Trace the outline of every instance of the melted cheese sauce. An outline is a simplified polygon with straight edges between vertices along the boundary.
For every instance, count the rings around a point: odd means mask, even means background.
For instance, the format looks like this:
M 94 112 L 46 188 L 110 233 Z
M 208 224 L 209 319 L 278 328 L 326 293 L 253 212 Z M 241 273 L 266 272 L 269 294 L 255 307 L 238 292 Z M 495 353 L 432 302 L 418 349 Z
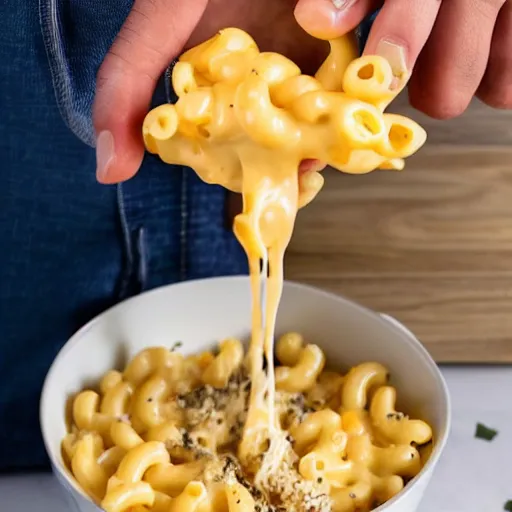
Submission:
M 425 141 L 425 133 L 417 124 L 406 118 L 383 113 L 384 109 L 405 85 L 406 77 L 403 70 L 398 72 L 383 58 L 375 56 L 357 58 L 355 39 L 352 34 L 330 42 L 331 52 L 314 77 L 302 75 L 295 64 L 283 56 L 275 53 L 260 53 L 254 40 L 242 30 L 230 28 L 184 54 L 174 68 L 173 85 L 179 99 L 176 105 L 163 105 L 151 111 L 145 119 L 143 133 L 147 150 L 159 155 L 164 162 L 191 166 L 205 182 L 218 184 L 243 195 L 243 212 L 235 218 L 234 232 L 248 256 L 252 297 L 252 335 L 248 363 L 252 383 L 249 408 L 238 456 L 245 468 L 257 473 L 255 480 L 268 482 L 269 476 L 291 450 L 276 420 L 274 369 L 274 328 L 283 285 L 283 258 L 292 234 L 297 211 L 314 198 L 323 185 L 323 177 L 317 173 L 299 179 L 298 166 L 304 159 L 317 159 L 345 172 L 364 173 L 378 168 L 402 169 L 404 158 L 415 152 Z

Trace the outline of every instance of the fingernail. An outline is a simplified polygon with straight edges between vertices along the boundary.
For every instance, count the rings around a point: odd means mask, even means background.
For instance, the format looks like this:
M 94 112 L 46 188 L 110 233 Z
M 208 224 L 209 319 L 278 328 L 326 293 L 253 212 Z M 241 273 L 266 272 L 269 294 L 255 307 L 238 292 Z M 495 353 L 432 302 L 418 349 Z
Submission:
M 102 131 L 98 136 L 96 142 L 96 153 L 97 167 L 96 172 L 97 180 L 102 183 L 108 183 L 108 176 L 111 165 L 115 157 L 114 139 L 112 133 L 109 131 Z
M 346 9 L 352 6 L 356 1 L 357 0 L 332 0 L 332 4 L 338 9 L 341 10 Z
M 400 80 L 406 77 L 409 73 L 407 63 L 405 46 L 390 41 L 386 39 L 382 39 L 378 44 L 376 50 L 376 54 L 387 59 L 390 65 L 394 76 Z
M 338 25 L 343 16 L 344 11 L 345 11 L 354 4 L 356 0 L 303 0 L 297 4 L 294 12 L 297 21 L 308 33 L 314 37 L 327 40 L 336 38 L 340 36 Z

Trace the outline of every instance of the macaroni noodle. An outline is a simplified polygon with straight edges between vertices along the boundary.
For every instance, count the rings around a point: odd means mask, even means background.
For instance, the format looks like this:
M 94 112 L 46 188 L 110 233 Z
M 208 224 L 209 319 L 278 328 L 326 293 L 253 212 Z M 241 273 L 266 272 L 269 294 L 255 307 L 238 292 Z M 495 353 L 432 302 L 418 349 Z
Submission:
M 302 392 L 310 390 L 313 387 L 325 364 L 325 359 L 323 353 L 319 347 L 315 345 L 307 345 L 306 347 L 301 348 L 295 363 L 293 366 L 282 366 L 276 369 L 275 376 L 276 388 L 291 392 Z
M 369 392 L 372 387 L 384 385 L 388 379 L 387 370 L 381 365 L 377 363 L 364 363 L 351 369 L 349 373 L 345 376 L 344 386 L 341 398 L 342 405 L 346 410 L 357 409 L 364 409 L 367 403 L 369 396 Z
M 239 367 L 242 362 L 244 353 L 243 347 L 240 341 L 235 339 L 226 339 L 220 345 L 220 354 L 207 366 L 202 375 L 202 379 L 204 383 L 219 388 L 226 387 L 230 377 Z

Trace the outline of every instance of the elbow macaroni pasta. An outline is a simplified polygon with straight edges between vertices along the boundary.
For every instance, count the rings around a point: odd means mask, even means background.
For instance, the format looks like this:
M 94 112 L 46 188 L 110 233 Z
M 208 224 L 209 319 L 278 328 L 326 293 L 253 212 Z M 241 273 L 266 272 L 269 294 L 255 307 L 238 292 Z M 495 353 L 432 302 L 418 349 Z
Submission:
M 364 409 L 369 399 L 369 393 L 372 387 L 384 385 L 388 381 L 387 369 L 378 363 L 369 363 L 364 363 L 353 368 L 349 372 L 345 377 L 341 400 L 343 408 L 347 410 L 357 410 Z
M 189 510 L 200 512 L 270 512 L 269 505 L 285 506 L 292 512 L 326 511 L 339 512 L 367 511 L 391 498 L 420 471 L 428 455 L 419 456 L 429 448 L 433 430 L 423 421 L 410 418 L 395 410 L 396 390 L 388 384 L 388 370 L 377 362 L 362 363 L 344 374 L 323 369 L 324 355 L 316 345 L 307 344 L 298 333 L 287 333 L 280 338 L 276 346 L 277 358 L 291 366 L 277 366 L 276 372 L 294 370 L 291 388 L 278 388 L 279 427 L 287 436 L 285 445 L 290 463 L 283 474 L 285 479 L 277 495 L 274 488 L 256 487 L 253 469 L 236 460 L 237 447 L 242 443 L 244 418 L 249 408 L 250 381 L 244 362 L 244 351 L 240 340 L 230 339 L 221 342 L 219 354 L 173 358 L 173 370 L 182 376 L 181 364 L 197 376 L 193 389 L 184 395 L 171 392 L 163 404 L 181 413 L 169 420 L 163 414 L 149 415 L 140 405 L 142 397 L 151 404 L 162 399 L 160 379 L 169 380 L 168 388 L 173 389 L 174 376 L 161 373 L 166 356 L 148 370 L 145 362 L 141 373 L 132 369 L 147 358 L 146 350 L 135 357 L 124 372 L 110 372 L 99 382 L 99 393 L 86 389 L 74 399 L 72 429 L 62 442 L 63 455 L 76 479 L 85 492 L 107 512 L 181 512 Z M 323 366 L 308 367 L 300 364 L 303 352 L 309 346 L 315 346 Z M 112 389 L 122 389 L 123 384 L 130 385 L 131 393 L 122 399 L 123 407 L 102 407 L 112 401 Z M 307 489 L 294 500 L 285 482 L 290 477 L 290 488 Z M 133 426 L 149 424 L 153 425 L 139 432 Z M 285 419 L 293 408 L 294 413 L 292 422 Z M 226 354 L 237 356 L 222 362 Z M 95 414 L 106 414 L 97 422 Z M 225 436 L 226 427 L 234 434 Z M 196 440 L 207 437 L 203 443 Z
M 302 338 L 294 338 L 292 332 L 279 340 L 276 346 L 277 356 L 280 362 L 284 365 L 286 360 L 291 366 L 281 366 L 275 370 L 275 378 L 276 388 L 291 392 L 302 392 L 310 390 L 315 384 L 318 377 L 322 371 L 325 364 L 325 358 L 323 353 L 319 347 L 315 345 L 308 345 L 302 347 Z
M 224 388 L 228 383 L 229 379 L 232 375 L 239 367 L 243 360 L 244 354 L 243 346 L 239 340 L 233 339 L 226 339 L 220 345 L 220 352 L 205 369 L 202 375 L 203 382 L 217 388 Z

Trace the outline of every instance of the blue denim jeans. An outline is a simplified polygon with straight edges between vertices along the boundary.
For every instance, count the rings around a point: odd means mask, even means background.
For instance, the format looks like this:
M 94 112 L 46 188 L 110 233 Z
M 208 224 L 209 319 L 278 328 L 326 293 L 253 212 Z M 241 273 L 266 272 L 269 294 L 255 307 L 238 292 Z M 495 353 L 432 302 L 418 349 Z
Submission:
M 164 165 L 155 157 L 148 154 L 137 177 L 119 186 L 100 186 L 95 179 L 94 139 L 90 115 L 97 69 L 132 5 L 129 0 L 1 0 L 0 5 L 0 411 L 0 472 L 48 467 L 39 431 L 38 402 L 42 381 L 55 355 L 74 331 L 104 309 L 129 296 L 154 287 L 182 280 L 210 276 L 246 273 L 246 258 L 226 222 L 224 189 L 202 183 L 190 169 Z M 162 81 L 155 95 L 154 104 L 172 100 Z

